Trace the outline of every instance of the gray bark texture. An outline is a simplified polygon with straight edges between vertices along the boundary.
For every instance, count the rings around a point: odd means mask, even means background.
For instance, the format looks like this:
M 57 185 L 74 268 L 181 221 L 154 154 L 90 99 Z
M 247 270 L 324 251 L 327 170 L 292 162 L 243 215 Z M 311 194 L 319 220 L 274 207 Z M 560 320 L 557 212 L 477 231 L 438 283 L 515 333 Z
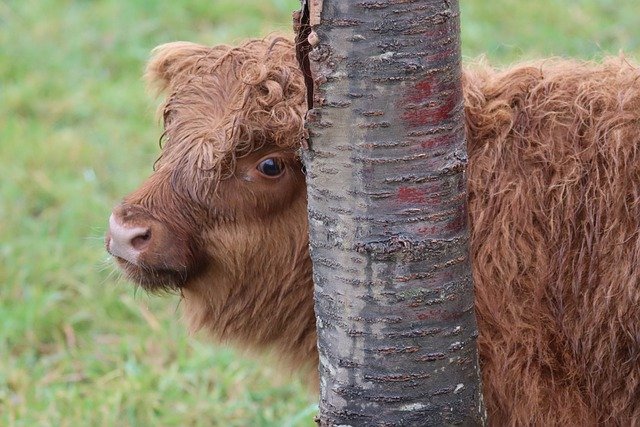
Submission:
M 310 0 L 303 10 L 298 31 L 298 55 L 307 78 L 311 111 L 307 113 L 308 148 L 303 152 L 307 173 L 311 250 L 314 274 L 321 385 L 319 425 L 324 426 L 482 425 L 483 415 L 477 359 L 473 288 L 469 262 L 466 203 L 465 152 L 458 0 L 378 0 L 372 1 Z

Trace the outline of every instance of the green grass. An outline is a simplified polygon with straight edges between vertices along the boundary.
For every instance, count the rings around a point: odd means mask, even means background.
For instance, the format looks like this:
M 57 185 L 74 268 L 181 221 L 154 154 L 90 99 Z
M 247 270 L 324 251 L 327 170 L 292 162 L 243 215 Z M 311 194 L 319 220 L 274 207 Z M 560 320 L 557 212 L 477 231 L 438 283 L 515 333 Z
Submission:
M 157 44 L 178 39 L 209 43 L 231 42 L 277 30 L 290 31 L 290 12 L 298 4 L 296 0 L 200 0 L 160 2 L 142 0 L 14 1 L 0 2 L 0 426 L 210 426 L 313 426 L 314 400 L 296 378 L 283 379 L 275 365 L 242 357 L 232 351 L 186 335 L 175 297 L 150 297 L 117 277 L 102 247 L 102 237 L 111 207 L 147 176 L 158 153 L 159 128 L 154 118 L 155 101 L 145 94 L 140 76 L 149 51 Z M 494 64 L 545 55 L 567 55 L 595 58 L 624 49 L 630 57 L 640 58 L 640 47 L 635 0 L 541 0 L 535 3 L 518 0 L 460 0 L 463 13 L 463 49 L 466 58 L 485 53 Z

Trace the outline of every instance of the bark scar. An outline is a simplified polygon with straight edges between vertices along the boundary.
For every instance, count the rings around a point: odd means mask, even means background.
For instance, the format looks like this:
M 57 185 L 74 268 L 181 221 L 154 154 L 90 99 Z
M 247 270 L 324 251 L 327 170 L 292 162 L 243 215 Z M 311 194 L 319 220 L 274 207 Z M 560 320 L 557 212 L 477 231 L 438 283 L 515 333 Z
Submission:
M 311 0 L 309 7 L 310 9 L 309 24 L 312 28 L 320 24 L 321 19 L 321 15 L 323 4 L 323 0 Z
M 308 38 L 311 32 L 309 1 L 302 0 L 301 10 L 293 13 L 294 29 L 296 33 L 295 41 L 296 49 L 296 58 L 303 74 L 307 93 L 306 92 L 307 106 L 308 110 L 313 109 L 313 99 L 314 85 L 309 58 L 309 53 L 312 48 L 309 42 Z M 318 0 L 311 0 L 312 6 L 316 12 Z M 318 21 L 320 17 L 319 12 L 317 17 Z M 320 11 L 322 2 L 320 0 Z

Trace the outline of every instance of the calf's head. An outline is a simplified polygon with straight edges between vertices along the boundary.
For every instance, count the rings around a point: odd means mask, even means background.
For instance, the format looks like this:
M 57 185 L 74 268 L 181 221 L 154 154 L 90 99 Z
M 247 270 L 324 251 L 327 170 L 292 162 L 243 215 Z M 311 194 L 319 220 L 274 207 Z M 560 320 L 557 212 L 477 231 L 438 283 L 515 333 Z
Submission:
M 240 47 L 211 47 L 179 42 L 157 47 L 148 66 L 146 77 L 166 98 L 160 109 L 164 125 L 161 154 L 149 179 L 112 211 L 105 245 L 129 279 L 150 291 L 179 290 L 184 298 L 186 314 L 194 328 L 206 327 L 212 334 L 222 338 L 238 338 L 246 343 L 270 344 L 281 332 L 275 324 L 297 322 L 297 329 L 286 338 L 292 341 L 306 339 L 300 331 L 300 324 L 313 322 L 306 222 L 306 195 L 303 171 L 297 153 L 303 129 L 304 84 L 296 65 L 291 42 L 276 38 L 248 42 Z M 289 304 L 292 310 L 269 310 L 275 303 L 284 308 Z

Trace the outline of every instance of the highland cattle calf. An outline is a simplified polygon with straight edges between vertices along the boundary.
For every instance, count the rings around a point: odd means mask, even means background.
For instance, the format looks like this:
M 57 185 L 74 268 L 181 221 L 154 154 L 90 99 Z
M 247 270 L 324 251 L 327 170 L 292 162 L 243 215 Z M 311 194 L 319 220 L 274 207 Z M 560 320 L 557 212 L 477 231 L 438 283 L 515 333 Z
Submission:
M 466 70 L 464 84 L 469 160 L 469 208 L 472 264 L 475 284 L 484 395 L 493 425 L 639 425 L 640 419 L 640 71 L 620 57 L 599 64 L 565 60 L 542 61 L 498 71 L 480 65 Z M 317 359 L 311 268 L 308 246 L 305 179 L 298 152 L 303 130 L 305 89 L 291 41 L 272 39 L 251 41 L 236 47 L 173 43 L 157 47 L 147 69 L 147 80 L 167 96 L 162 108 L 164 127 L 162 152 L 149 179 L 113 210 L 105 244 L 130 279 L 148 290 L 178 290 L 182 295 L 184 312 L 193 330 L 204 329 L 216 339 L 251 348 L 274 348 L 316 382 Z

